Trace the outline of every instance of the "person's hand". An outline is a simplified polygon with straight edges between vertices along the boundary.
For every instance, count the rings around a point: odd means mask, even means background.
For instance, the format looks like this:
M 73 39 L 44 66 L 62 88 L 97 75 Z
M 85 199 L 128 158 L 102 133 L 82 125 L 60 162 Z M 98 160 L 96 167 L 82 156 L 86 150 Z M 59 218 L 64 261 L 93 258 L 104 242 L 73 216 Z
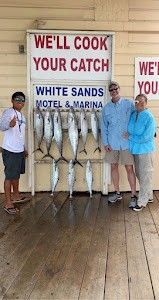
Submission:
M 128 132 L 124 132 L 126 133 L 123 133 L 122 137 L 123 135 L 123 138 L 128 139 L 129 137 L 129 136 Z
M 12 120 L 11 120 L 9 125 L 11 128 L 15 126 L 16 124 L 16 116 L 14 116 Z
M 112 149 L 110 145 L 105 145 L 107 146 L 104 146 L 106 152 L 108 152 L 112 151 Z
M 28 152 L 29 151 L 25 150 L 24 151 L 25 158 L 29 157 L 28 156 Z

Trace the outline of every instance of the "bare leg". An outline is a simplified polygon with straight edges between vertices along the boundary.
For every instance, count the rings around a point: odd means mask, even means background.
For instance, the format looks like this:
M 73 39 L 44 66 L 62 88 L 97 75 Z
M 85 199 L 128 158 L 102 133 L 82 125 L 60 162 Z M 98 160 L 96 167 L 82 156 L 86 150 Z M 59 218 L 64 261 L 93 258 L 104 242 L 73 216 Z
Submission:
M 11 208 L 13 207 L 14 209 L 14 206 L 11 200 L 11 186 L 12 188 L 11 180 L 9 180 L 5 179 L 4 184 L 5 200 L 5 207 L 7 208 Z
M 111 164 L 111 174 L 113 183 L 115 190 L 115 191 L 119 192 L 119 174 L 118 165 L 117 163 L 115 164 Z
M 13 193 L 13 200 L 20 200 L 21 196 L 20 198 L 19 187 L 19 179 L 14 179 L 13 181 L 12 179 Z
M 136 177 L 134 172 L 133 165 L 125 165 L 125 168 L 127 172 L 127 175 L 128 181 L 130 185 L 132 196 L 136 195 Z

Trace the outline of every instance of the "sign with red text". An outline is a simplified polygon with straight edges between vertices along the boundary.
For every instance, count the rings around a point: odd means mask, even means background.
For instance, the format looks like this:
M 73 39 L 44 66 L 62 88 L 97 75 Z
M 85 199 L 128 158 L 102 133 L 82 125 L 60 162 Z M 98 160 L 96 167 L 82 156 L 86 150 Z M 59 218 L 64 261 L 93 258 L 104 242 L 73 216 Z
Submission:
M 112 35 L 97 34 L 93 34 L 50 33 L 30 33 L 30 58 L 31 80 L 61 80 L 96 81 L 106 81 L 111 79 L 112 69 Z
M 159 57 L 140 57 L 135 59 L 135 97 L 139 94 L 145 94 L 149 99 L 154 100 L 158 100 L 159 98 Z

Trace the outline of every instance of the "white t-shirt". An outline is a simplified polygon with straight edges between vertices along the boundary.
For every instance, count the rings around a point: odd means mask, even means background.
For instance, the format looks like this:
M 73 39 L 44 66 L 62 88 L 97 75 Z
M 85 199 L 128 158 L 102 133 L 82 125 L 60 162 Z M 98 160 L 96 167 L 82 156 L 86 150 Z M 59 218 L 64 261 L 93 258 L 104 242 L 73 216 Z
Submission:
M 26 121 L 24 115 L 16 110 L 12 108 L 9 108 L 4 111 L 0 120 L 0 130 L 4 131 L 4 137 L 3 141 L 2 148 L 9 151 L 17 153 L 22 152 L 24 151 L 25 143 L 25 131 Z M 9 127 L 10 122 L 14 117 L 15 115 L 16 119 L 16 125 L 13 127 Z

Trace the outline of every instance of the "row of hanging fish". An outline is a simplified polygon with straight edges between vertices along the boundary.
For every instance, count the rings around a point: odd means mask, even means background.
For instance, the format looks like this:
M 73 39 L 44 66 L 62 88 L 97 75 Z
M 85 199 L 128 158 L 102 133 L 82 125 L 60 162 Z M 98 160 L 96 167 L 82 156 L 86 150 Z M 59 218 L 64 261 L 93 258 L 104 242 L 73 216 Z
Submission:
M 73 191 L 74 189 L 74 185 L 76 180 L 75 167 L 73 160 L 70 160 L 68 164 L 68 187 L 70 194 L 70 198 L 72 198 Z M 92 193 L 93 177 L 93 172 L 92 165 L 90 160 L 87 160 L 85 171 L 85 176 L 88 189 L 89 193 L 90 193 L 90 197 L 92 197 Z M 52 196 L 55 191 L 59 178 L 59 167 L 56 161 L 53 158 L 52 162 L 51 183 Z
M 53 158 L 50 152 L 52 141 L 55 141 L 60 154 L 58 161 L 62 159 L 63 160 L 67 161 L 63 155 L 62 150 L 63 152 L 63 136 L 62 121 L 60 109 L 56 109 L 53 113 L 49 109 L 43 114 L 41 110 L 37 108 L 34 115 L 34 126 L 38 147 L 35 151 L 40 151 L 43 153 L 41 146 L 42 141 L 44 140 L 46 144 L 47 154 L 43 156 L 43 158 L 48 156 Z M 77 159 L 77 152 L 78 148 L 79 138 L 81 135 L 83 146 L 82 152 L 87 154 L 86 149 L 86 145 L 88 134 L 88 121 L 85 110 L 81 110 L 80 115 L 80 135 L 78 128 L 78 121 L 77 116 L 73 108 L 69 109 L 67 116 L 68 138 L 72 149 L 73 155 L 73 159 L 74 163 L 79 163 Z M 92 110 L 91 115 L 91 131 L 93 135 L 95 142 L 97 146 L 94 152 L 97 150 L 101 151 L 99 144 L 99 123 L 97 115 L 95 110 Z

